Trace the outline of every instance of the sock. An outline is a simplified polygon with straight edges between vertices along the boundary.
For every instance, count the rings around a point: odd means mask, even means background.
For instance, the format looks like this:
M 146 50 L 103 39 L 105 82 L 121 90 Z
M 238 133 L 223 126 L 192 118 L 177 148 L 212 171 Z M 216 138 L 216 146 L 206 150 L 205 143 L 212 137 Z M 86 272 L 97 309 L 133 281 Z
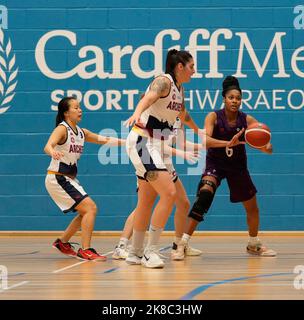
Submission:
M 163 228 L 154 227 L 153 225 L 150 225 L 149 231 L 149 235 L 147 247 L 156 246 L 158 244 L 160 236 L 163 230 Z
M 144 231 L 138 231 L 134 229 L 133 230 L 132 245 L 136 252 L 141 250 L 143 247 L 145 235 L 146 232 Z
M 249 243 L 253 245 L 258 243 L 260 241 L 258 237 L 257 236 L 255 237 L 249 237 Z
M 178 245 L 180 242 L 182 238 L 180 237 L 175 236 L 174 243 Z
M 181 240 L 182 241 L 186 243 L 188 243 L 190 241 L 191 237 L 191 236 L 185 233 L 184 233 Z
M 119 247 L 127 247 L 127 246 L 129 239 L 124 237 L 121 237 L 118 244 Z

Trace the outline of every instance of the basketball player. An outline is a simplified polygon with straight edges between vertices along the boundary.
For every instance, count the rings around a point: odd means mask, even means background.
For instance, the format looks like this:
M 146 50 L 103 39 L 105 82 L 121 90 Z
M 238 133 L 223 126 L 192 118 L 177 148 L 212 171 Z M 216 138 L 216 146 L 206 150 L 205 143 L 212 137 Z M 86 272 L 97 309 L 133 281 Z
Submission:
M 82 117 L 82 111 L 78 102 L 74 97 L 65 97 L 58 103 L 58 111 L 56 119 L 56 127 L 50 136 L 44 150 L 48 155 L 52 157 L 45 181 L 46 188 L 51 197 L 60 209 L 65 213 L 72 211 L 77 211 L 77 215 L 72 221 L 61 237 L 53 243 L 53 247 L 57 248 L 63 254 L 85 260 L 98 260 L 105 261 L 106 257 L 98 253 L 91 246 L 91 238 L 94 226 L 97 209 L 95 202 L 91 199 L 81 186 L 76 178 L 77 172 L 77 163 L 83 151 L 84 141 L 99 144 L 122 145 L 124 140 L 110 137 L 106 137 L 93 133 L 86 129 L 82 129 L 78 125 Z M 82 232 L 81 237 L 82 247 L 76 252 L 69 241 L 70 239 L 81 227 Z
M 230 192 L 230 201 L 234 203 L 242 202 L 247 214 L 247 221 L 249 232 L 249 239 L 246 251 L 250 254 L 265 257 L 271 257 L 276 256 L 276 252 L 263 246 L 258 237 L 259 221 L 259 209 L 257 204 L 256 193 L 257 191 L 252 181 L 247 168 L 247 159 L 245 145 L 241 144 L 232 148 L 209 148 L 206 157 L 206 168 L 200 180 L 197 191 L 197 198 L 189 214 L 189 224 L 186 232 L 183 236 L 179 245 L 177 251 L 183 252 L 185 246 L 199 223 L 204 220 L 205 215 L 208 211 L 212 203 L 216 190 L 220 186 L 221 180 L 226 178 Z M 216 139 L 225 140 L 230 139 L 235 133 L 257 121 L 254 117 L 247 115 L 239 110 L 242 100 L 242 91 L 236 78 L 232 76 L 228 76 L 223 82 L 223 89 L 222 94 L 225 107 L 221 110 L 209 113 L 205 119 L 205 124 L 206 134 Z M 269 142 L 265 147 L 259 150 L 268 154 L 272 154 L 272 146 Z
M 181 121 L 198 133 L 198 128 L 184 108 L 184 92 L 182 84 L 190 81 L 191 77 L 195 73 L 193 59 L 188 51 L 178 51 L 173 49 L 168 52 L 166 63 L 166 73 L 155 78 L 138 104 L 134 113 L 125 123 L 126 127 L 135 124 L 127 138 L 127 152 L 135 168 L 139 186 L 137 207 L 134 211 L 134 223 L 132 243 L 126 262 L 133 264 L 141 264 L 148 268 L 164 268 L 164 262 L 159 256 L 156 247 L 163 229 L 172 210 L 176 199 L 176 187 L 164 163 L 162 150 L 163 140 L 167 140 L 172 130 L 176 117 L 180 117 Z M 207 136 L 206 145 L 213 142 L 215 147 L 231 147 L 239 143 L 240 132 L 230 141 L 220 141 Z M 146 230 L 149 223 L 152 207 L 157 194 L 160 198 L 152 215 L 147 246 L 143 252 L 143 244 Z
M 176 244 L 179 243 L 184 232 L 187 219 L 187 215 L 190 208 L 190 203 L 181 180 L 179 179 L 174 167 L 172 159 L 173 154 L 193 162 L 198 159 L 195 157 L 197 152 L 204 147 L 200 144 L 195 144 L 185 140 L 183 126 L 179 118 L 177 118 L 173 126 L 173 130 L 166 143 L 170 148 L 164 150 L 163 159 L 167 169 L 171 176 L 172 181 L 175 183 L 176 191 L 176 199 L 175 201 L 176 211 L 174 216 L 175 232 L 174 248 L 171 253 L 172 260 L 183 260 L 184 256 L 177 255 Z M 128 242 L 132 235 L 133 228 L 134 210 L 127 218 L 122 234 L 112 256 L 115 259 L 126 259 L 128 255 Z M 202 251 L 194 248 L 189 245 L 185 249 L 185 254 L 189 256 L 196 256 L 201 255 Z M 178 147 L 179 149 L 171 148 L 174 146 Z M 154 202 L 156 200 L 157 194 L 156 192 Z M 183 150 L 189 150 L 184 152 Z

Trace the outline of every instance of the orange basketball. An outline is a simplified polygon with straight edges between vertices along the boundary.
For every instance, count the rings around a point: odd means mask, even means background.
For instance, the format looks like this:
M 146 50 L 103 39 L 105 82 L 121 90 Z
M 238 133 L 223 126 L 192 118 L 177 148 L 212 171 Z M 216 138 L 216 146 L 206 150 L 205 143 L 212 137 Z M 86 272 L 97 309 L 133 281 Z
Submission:
M 268 126 L 262 123 L 261 123 L 256 122 L 247 127 L 247 128 L 245 132 L 245 141 L 252 147 L 257 148 L 261 148 L 265 146 L 269 142 L 271 138 L 271 134 L 270 130 Z

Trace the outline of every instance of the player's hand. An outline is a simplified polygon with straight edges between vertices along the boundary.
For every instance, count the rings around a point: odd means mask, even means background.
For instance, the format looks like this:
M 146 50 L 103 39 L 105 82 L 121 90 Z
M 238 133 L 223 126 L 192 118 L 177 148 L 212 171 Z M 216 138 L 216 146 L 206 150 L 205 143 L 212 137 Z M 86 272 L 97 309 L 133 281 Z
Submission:
M 242 130 L 240 130 L 237 134 L 236 133 L 233 137 L 227 144 L 227 147 L 230 148 L 236 146 L 240 144 L 245 144 L 245 142 L 239 140 L 240 136 L 244 133 L 245 129 L 243 127 Z
M 61 160 L 59 159 L 61 158 L 65 155 L 63 153 L 58 151 L 54 150 L 51 155 L 53 159 L 57 160 Z
M 272 154 L 273 152 L 273 148 L 271 143 L 270 142 L 260 150 L 268 154 Z
M 133 115 L 124 122 L 124 126 L 127 127 L 133 126 L 135 123 L 139 123 L 140 121 L 140 115 L 138 115 L 134 113 Z
M 184 159 L 193 164 L 198 162 L 200 158 L 200 156 L 198 152 L 190 151 L 184 151 L 177 149 L 176 150 L 176 155 Z
M 196 152 L 186 151 L 184 156 L 185 160 L 186 160 L 191 163 L 194 164 L 198 162 L 200 158 L 200 154 Z

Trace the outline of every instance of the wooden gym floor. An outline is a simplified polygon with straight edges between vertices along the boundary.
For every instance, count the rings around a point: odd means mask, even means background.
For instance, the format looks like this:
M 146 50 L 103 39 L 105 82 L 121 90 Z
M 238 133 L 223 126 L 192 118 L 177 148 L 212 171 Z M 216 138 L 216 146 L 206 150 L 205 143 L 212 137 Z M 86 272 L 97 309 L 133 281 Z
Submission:
M 185 299 L 202 300 L 243 299 L 287 299 L 304 300 L 304 288 L 298 290 L 294 286 L 294 280 L 298 274 L 294 273 L 295 266 L 304 264 L 304 235 L 288 236 L 272 236 L 264 235 L 260 237 L 264 243 L 278 252 L 278 256 L 273 258 L 249 256 L 245 251 L 247 236 L 194 236 L 191 245 L 204 251 L 201 257 L 188 257 L 183 261 L 170 261 L 169 248 L 172 236 L 163 236 L 161 242 L 162 254 L 167 256 L 165 269 L 147 269 L 141 266 L 129 266 L 123 261 L 112 260 L 111 253 L 119 237 L 107 236 L 98 236 L 93 239 L 94 248 L 108 254 L 109 259 L 105 262 L 83 261 L 64 256 L 51 247 L 55 236 L 0 236 L 0 264 L 8 269 L 8 287 L 4 289 L 0 287 L 0 300 L 11 299 L 15 300 L 24 299 L 60 299 L 119 300 L 171 299 L 176 300 Z M 302 271 L 302 285 L 304 277 L 304 265 Z

